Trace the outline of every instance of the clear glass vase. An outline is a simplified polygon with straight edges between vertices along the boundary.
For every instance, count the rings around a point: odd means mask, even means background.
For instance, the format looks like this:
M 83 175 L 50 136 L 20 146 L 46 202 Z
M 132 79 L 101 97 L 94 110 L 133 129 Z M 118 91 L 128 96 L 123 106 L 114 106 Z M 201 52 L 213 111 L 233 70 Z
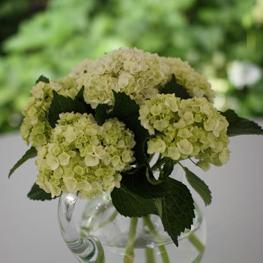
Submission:
M 179 247 L 176 247 L 168 235 L 164 230 L 161 222 L 158 216 L 152 215 L 140 218 L 130 218 L 120 215 L 113 206 L 109 195 L 105 195 L 95 199 L 89 200 L 80 199 L 78 196 L 70 194 L 63 194 L 60 199 L 59 203 L 58 212 L 59 221 L 62 235 L 68 247 L 81 263 L 166 263 L 196 263 L 201 261 L 205 249 L 206 237 L 206 224 L 201 211 L 197 205 L 195 211 L 195 219 L 191 229 L 182 234 L 179 239 Z

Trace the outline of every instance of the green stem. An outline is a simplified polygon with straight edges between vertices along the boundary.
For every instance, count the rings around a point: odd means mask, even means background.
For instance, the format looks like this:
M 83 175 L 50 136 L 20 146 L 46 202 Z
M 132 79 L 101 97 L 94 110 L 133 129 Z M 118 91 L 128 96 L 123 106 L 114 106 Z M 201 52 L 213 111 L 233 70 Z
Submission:
M 107 201 L 104 205 L 101 206 L 97 209 L 95 211 L 92 215 L 95 218 L 101 213 L 105 211 L 107 211 L 105 210 L 111 206 L 111 202 Z M 88 201 L 85 207 L 84 212 L 82 215 L 82 221 L 84 221 L 89 218 L 91 217 L 91 216 L 89 209 L 86 209 L 89 207 L 89 203 Z
M 147 248 L 145 249 L 146 263 L 155 263 L 154 250 L 151 248 Z
M 134 261 L 134 246 L 136 238 L 136 231 L 138 222 L 138 218 L 131 218 L 130 223 L 129 235 L 125 250 L 124 263 L 133 263 Z
M 199 251 L 197 252 L 204 253 L 205 249 L 205 246 L 203 244 L 194 233 L 191 233 L 188 237 L 188 239 L 193 246 Z
M 202 259 L 203 255 L 204 254 L 201 254 L 197 255 L 197 256 L 192 263 L 200 263 Z
M 96 230 L 103 227 L 108 224 L 114 221 L 115 218 L 117 217 L 118 213 L 119 212 L 115 211 L 109 216 L 109 218 L 102 222 L 98 225 L 97 229 L 94 230 Z
M 157 169 L 159 169 L 162 164 L 162 160 L 160 159 L 162 159 L 161 155 L 159 155 L 157 161 L 156 161 L 154 165 L 153 163 L 153 166 L 151 168 L 153 171 Z
M 117 211 L 114 211 L 109 217 L 98 225 L 96 226 L 82 226 L 81 229 L 81 236 L 86 236 L 91 230 L 96 231 L 101 228 L 114 221 L 115 218 L 117 217 L 118 213 Z
M 95 240 L 97 249 L 98 250 L 98 254 L 96 255 L 98 255 L 96 261 L 96 263 L 105 263 L 105 257 L 104 250 L 101 244 L 98 240 Z
M 143 216 L 144 223 L 152 233 L 155 237 L 157 242 L 160 242 L 161 240 L 160 234 L 159 233 L 156 229 L 150 218 L 150 216 L 145 216 L 144 218 Z M 158 246 L 162 260 L 163 263 L 170 263 L 170 261 L 168 253 L 165 246 L 163 245 Z

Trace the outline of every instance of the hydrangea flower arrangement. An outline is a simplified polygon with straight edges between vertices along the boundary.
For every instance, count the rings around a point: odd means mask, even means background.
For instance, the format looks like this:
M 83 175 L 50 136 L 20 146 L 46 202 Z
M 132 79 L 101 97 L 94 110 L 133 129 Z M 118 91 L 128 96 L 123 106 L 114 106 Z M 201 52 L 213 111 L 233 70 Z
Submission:
M 206 205 L 210 204 L 212 199 L 210 190 L 204 181 L 180 162 L 189 159 L 202 169 L 207 170 L 210 165 L 220 166 L 227 162 L 229 155 L 229 136 L 245 134 L 263 134 L 262 129 L 255 123 L 236 115 L 234 111 L 218 112 L 213 105 L 214 93 L 206 79 L 187 64 L 178 58 L 167 58 L 135 49 L 124 48 L 112 52 L 97 60 L 86 60 L 64 79 L 52 81 L 41 75 L 32 91 L 32 95 L 25 110 L 21 131 L 22 137 L 31 147 L 10 171 L 10 175 L 22 164 L 29 159 L 37 156 L 36 163 L 38 170 L 36 182 L 27 196 L 34 200 L 48 200 L 58 197 L 63 193 L 73 193 L 85 198 L 92 198 L 107 192 L 111 193 L 112 203 L 120 214 L 130 217 L 139 217 L 151 214 L 159 215 L 165 229 L 177 246 L 179 235 L 192 225 L 194 216 L 194 202 L 188 187 L 171 176 L 173 169 L 176 164 L 181 166 L 189 183 L 202 197 Z

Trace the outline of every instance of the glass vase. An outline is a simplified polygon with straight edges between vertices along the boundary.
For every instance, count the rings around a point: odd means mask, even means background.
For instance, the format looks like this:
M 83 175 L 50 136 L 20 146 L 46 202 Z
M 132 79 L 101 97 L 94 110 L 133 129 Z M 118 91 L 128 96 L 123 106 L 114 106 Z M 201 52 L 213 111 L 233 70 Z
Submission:
M 204 253 L 206 240 L 206 224 L 201 211 L 199 207 L 195 204 L 195 218 L 191 229 L 182 234 L 179 239 L 179 247 L 175 246 L 168 234 L 164 230 L 160 218 L 155 215 L 151 215 L 139 218 L 131 218 L 120 215 L 113 206 L 109 195 L 106 194 L 98 198 L 89 200 L 81 199 L 77 196 L 72 194 L 63 194 L 60 198 L 58 210 L 59 223 L 63 239 L 68 247 L 75 256 L 78 261 L 82 263 L 165 263 L 196 263 L 200 262 Z

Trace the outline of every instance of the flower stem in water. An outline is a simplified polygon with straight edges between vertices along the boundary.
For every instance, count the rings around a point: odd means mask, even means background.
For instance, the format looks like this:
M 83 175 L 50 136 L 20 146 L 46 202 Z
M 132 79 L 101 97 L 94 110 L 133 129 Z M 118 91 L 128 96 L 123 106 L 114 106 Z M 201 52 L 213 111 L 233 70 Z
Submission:
M 205 246 L 203 244 L 197 237 L 194 233 L 193 233 L 189 235 L 188 239 L 193 246 L 199 251 L 197 252 L 204 253 L 205 250 Z
M 189 235 L 188 239 L 191 244 L 196 248 L 199 253 L 192 263 L 200 263 L 202 259 L 205 249 L 205 246 L 203 244 L 194 233 L 193 233 Z
M 155 263 L 155 261 L 154 250 L 151 248 L 146 248 L 145 251 L 146 263 Z
M 145 216 L 144 218 L 143 216 L 144 223 L 152 233 L 155 237 L 157 242 L 159 242 L 161 238 L 159 233 L 156 229 L 152 221 L 151 220 L 150 216 Z M 168 253 L 166 249 L 165 245 L 161 245 L 158 247 L 159 249 L 162 260 L 163 263 L 170 263 L 170 261 Z
M 138 220 L 138 218 L 131 218 L 130 223 L 129 235 L 125 250 L 124 263 L 133 263 L 134 261 L 134 246 L 136 239 L 136 232 Z

